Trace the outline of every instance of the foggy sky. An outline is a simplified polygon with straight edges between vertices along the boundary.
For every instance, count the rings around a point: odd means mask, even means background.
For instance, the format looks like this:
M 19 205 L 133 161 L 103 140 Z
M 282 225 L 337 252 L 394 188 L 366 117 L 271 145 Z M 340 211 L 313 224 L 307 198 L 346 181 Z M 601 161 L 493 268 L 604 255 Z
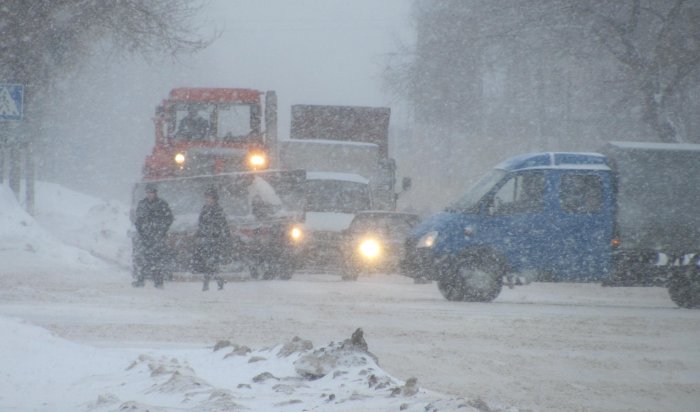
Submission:
M 177 62 L 165 57 L 153 59 L 149 64 L 140 58 L 120 59 L 105 49 L 97 54 L 79 73 L 60 85 L 64 97 L 45 126 L 51 139 L 44 149 L 54 153 L 42 177 L 94 195 L 129 202 L 131 185 L 139 179 L 144 159 L 153 146 L 153 115 L 156 106 L 173 87 L 237 87 L 276 91 L 278 96 L 279 132 L 281 138 L 288 137 L 290 105 L 295 104 L 328 104 L 374 106 L 391 106 L 395 103 L 382 93 L 380 78 L 386 55 L 395 51 L 399 39 L 410 38 L 410 0 L 302 0 L 293 2 L 282 0 L 212 0 L 202 12 L 202 34 L 206 37 L 217 31 L 220 35 L 211 46 L 196 55 L 179 57 Z

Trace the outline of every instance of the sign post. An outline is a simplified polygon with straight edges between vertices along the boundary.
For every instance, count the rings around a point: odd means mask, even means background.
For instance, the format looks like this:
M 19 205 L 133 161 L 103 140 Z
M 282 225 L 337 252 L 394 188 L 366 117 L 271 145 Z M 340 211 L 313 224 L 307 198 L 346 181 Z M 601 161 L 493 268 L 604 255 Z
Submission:
M 3 132 L 1 136 L 0 146 L 2 150 L 0 157 L 7 158 L 9 163 L 8 178 L 8 182 L 11 189 L 19 200 L 20 196 L 21 175 L 21 147 L 22 143 L 16 134 L 18 129 L 18 124 L 23 118 L 24 106 L 24 86 L 20 84 L 0 83 L 0 124 L 4 123 L 0 129 Z M 33 182 L 31 182 L 31 194 L 29 186 L 25 188 L 28 202 L 27 206 L 30 210 L 33 209 Z M 4 161 L 0 161 L 0 166 L 4 167 Z M 1 177 L 5 173 L 0 173 Z M 6 152 L 9 156 L 5 156 Z
M 23 116 L 24 86 L 20 84 L 12 84 L 0 83 L 0 121 L 13 121 L 22 120 Z

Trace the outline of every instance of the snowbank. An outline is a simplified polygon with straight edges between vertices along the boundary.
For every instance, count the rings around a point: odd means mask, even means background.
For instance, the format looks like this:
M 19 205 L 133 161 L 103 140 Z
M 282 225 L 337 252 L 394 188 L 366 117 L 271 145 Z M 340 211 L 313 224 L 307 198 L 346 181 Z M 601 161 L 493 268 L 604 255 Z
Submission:
M 4 274 L 16 272 L 40 272 L 44 273 L 61 269 L 82 272 L 93 271 L 106 266 L 103 261 L 94 257 L 89 252 L 65 244 L 22 209 L 13 193 L 7 185 L 0 185 L 0 259 L 3 263 L 0 271 Z
M 218 342 L 211 348 L 143 352 L 132 349 L 100 349 L 74 343 L 55 337 L 45 330 L 15 319 L 0 316 L 0 330 L 5 331 L 0 356 L 3 372 L 0 376 L 0 408 L 4 410 L 99 411 L 228 411 L 232 410 L 279 411 L 327 410 L 340 411 L 418 411 L 443 410 L 478 411 L 482 404 L 445 396 L 420 388 L 415 378 L 403 382 L 390 376 L 380 369 L 374 356 L 368 351 L 360 330 L 350 339 L 315 349 L 310 341 L 295 337 L 289 341 L 271 348 L 253 349 L 227 341 Z

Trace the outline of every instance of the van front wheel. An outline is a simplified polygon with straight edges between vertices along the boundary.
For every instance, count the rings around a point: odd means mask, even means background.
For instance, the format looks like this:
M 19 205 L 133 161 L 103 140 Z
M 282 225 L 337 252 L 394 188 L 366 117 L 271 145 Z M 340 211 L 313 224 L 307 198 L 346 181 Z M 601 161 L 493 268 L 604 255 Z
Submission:
M 484 302 L 489 302 L 493 300 L 499 295 L 502 288 L 505 269 L 500 258 L 488 252 L 470 253 L 463 256 L 443 270 L 438 281 L 438 287 L 443 296 L 448 300 L 453 301 Z

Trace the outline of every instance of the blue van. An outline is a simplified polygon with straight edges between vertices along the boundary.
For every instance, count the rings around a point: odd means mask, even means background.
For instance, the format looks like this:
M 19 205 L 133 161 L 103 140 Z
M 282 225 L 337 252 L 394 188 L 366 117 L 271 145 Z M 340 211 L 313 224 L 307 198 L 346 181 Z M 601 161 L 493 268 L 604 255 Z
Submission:
M 657 268 L 663 251 L 668 268 L 675 265 L 700 249 L 700 196 L 697 191 L 674 191 L 684 198 L 669 200 L 686 205 L 683 214 L 676 210 L 667 211 L 677 222 L 664 218 L 664 210 L 644 211 L 645 206 L 659 209 L 662 202 L 670 202 L 665 194 L 662 201 L 653 197 L 661 195 L 659 188 L 649 187 L 627 191 L 625 173 L 633 173 L 636 178 L 644 178 L 638 169 L 626 168 L 629 163 L 621 153 L 635 153 L 630 159 L 643 158 L 642 153 L 653 153 L 664 165 L 649 163 L 653 173 L 659 174 L 659 167 L 680 167 L 685 180 L 700 175 L 700 145 L 668 145 L 611 143 L 603 153 L 538 153 L 521 155 L 502 162 L 484 176 L 460 198 L 442 212 L 425 219 L 412 230 L 407 241 L 401 272 L 411 277 L 436 280 L 440 291 L 446 299 L 458 301 L 492 301 L 500 293 L 504 280 L 515 274 L 541 281 L 610 282 L 625 273 L 628 262 L 645 261 L 649 267 L 646 273 Z M 653 221 L 647 227 L 661 220 L 666 229 L 649 230 L 653 233 L 664 234 L 671 224 L 677 234 L 684 232 L 684 241 L 670 250 L 658 250 L 659 246 L 672 243 L 645 233 L 646 238 L 638 233 L 643 219 L 638 216 L 640 210 Z M 620 193 L 630 196 L 644 192 L 641 200 L 634 197 L 636 222 L 630 222 L 631 207 L 618 210 Z M 700 291 L 696 291 L 689 304 L 686 299 L 683 306 L 696 305 Z M 657 183 L 668 191 L 668 178 Z M 657 193 L 645 201 L 646 193 Z M 653 185 L 655 180 L 647 177 L 646 182 Z

